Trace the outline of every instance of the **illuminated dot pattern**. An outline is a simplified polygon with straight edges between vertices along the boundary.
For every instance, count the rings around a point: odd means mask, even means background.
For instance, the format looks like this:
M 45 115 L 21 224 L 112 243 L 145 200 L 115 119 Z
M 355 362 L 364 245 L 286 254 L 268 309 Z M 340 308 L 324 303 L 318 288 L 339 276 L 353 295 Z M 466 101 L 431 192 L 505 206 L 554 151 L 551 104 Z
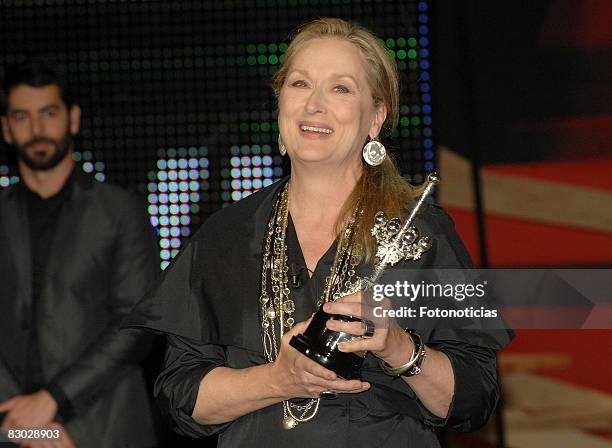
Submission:
M 103 162 L 94 162 L 92 159 L 92 154 L 86 150 L 84 153 L 78 152 L 73 152 L 73 159 L 78 163 L 84 160 L 84 163 L 80 164 L 83 171 L 89 174 L 93 174 L 96 180 L 103 183 L 106 179 L 104 171 L 105 167 Z M 0 165 L 0 188 L 7 187 L 20 181 L 19 175 L 10 175 L 10 170 L 8 165 Z
M 8 166 L 6 165 L 0 165 L 0 188 L 8 187 L 10 185 L 15 184 L 19 182 L 19 178 L 18 176 L 10 175 L 10 171 Z
M 106 182 L 105 168 L 105 164 L 100 161 L 94 161 L 92 153 L 89 151 L 75 151 L 73 154 L 73 159 L 76 162 L 81 164 L 81 168 L 85 173 L 93 175 L 96 180 L 100 182 Z
M 390 56 L 397 60 L 403 90 L 400 99 L 400 127 L 381 139 L 398 160 L 402 173 L 414 183 L 421 183 L 425 174 L 435 168 L 435 150 L 432 132 L 430 0 L 235 0 L 231 2 L 129 2 L 104 0 L 9 0 L 0 3 L 0 68 L 19 60 L 24 54 L 40 54 L 67 65 L 71 86 L 83 111 L 81 131 L 75 142 L 78 153 L 74 154 L 82 169 L 104 182 L 111 182 L 148 196 L 152 184 L 169 186 L 172 181 L 158 179 L 158 161 L 207 159 L 207 179 L 198 178 L 199 190 L 191 192 L 188 204 L 179 200 L 179 215 L 172 213 L 168 202 L 160 215 L 159 191 L 157 191 L 157 229 L 161 232 L 159 219 L 189 216 L 189 224 L 179 224 L 169 238 L 162 262 L 169 262 L 175 250 L 171 238 L 188 238 L 182 234 L 195 231 L 210 214 L 287 174 L 283 169 L 287 163 L 278 156 L 277 104 L 270 86 L 272 77 L 285 56 L 290 32 L 316 16 L 346 17 L 371 29 L 385 41 Z M 16 182 L 14 161 L 0 141 L 0 188 Z M 181 214 L 181 205 L 189 206 L 189 214 Z M 191 193 L 198 193 L 200 199 L 192 201 Z M 200 148 L 206 148 L 206 156 L 199 154 Z
M 419 86 L 421 93 L 421 119 L 423 139 L 424 157 L 425 161 L 423 166 L 426 173 L 433 172 L 435 168 L 434 154 L 433 150 L 434 146 L 432 137 L 433 133 L 432 128 L 432 119 L 430 73 L 429 28 L 428 2 L 419 2 L 418 8 L 419 8 L 418 20 L 419 24 L 419 42 L 420 46 L 419 53 L 420 58 L 419 67 L 421 69 Z
M 155 171 L 149 172 L 148 195 L 148 210 L 151 223 L 156 230 L 159 239 L 161 268 L 165 269 L 171 260 L 178 252 L 182 244 L 182 240 L 191 236 L 191 228 L 192 214 L 198 214 L 201 197 L 201 192 L 209 189 L 210 165 L 207 147 L 191 147 L 185 148 L 163 150 L 159 151 L 159 157 Z
M 408 26 L 410 33 L 405 37 L 394 38 L 390 37 L 385 39 L 388 55 L 396 60 L 400 73 L 403 78 L 403 83 L 407 85 L 407 95 L 401 97 L 399 129 L 392 133 L 391 137 L 399 139 L 402 150 L 398 155 L 402 169 L 410 181 L 414 183 L 420 183 L 424 181 L 426 174 L 435 170 L 435 157 L 433 140 L 430 73 L 429 8 L 429 2 L 421 1 L 412 5 L 411 14 L 416 20 Z
M 238 65 L 244 65 L 245 61 L 248 66 L 262 65 L 266 65 L 266 64 L 274 66 L 281 64 L 285 58 L 284 54 L 288 46 L 285 42 L 277 43 L 270 43 L 250 44 L 246 46 L 246 51 L 248 55 L 246 59 L 242 58 L 238 59 Z
M 231 157 L 226 161 L 226 165 L 221 171 L 222 180 L 221 184 L 223 192 L 221 197 L 225 205 L 238 201 L 258 190 L 271 184 L 283 175 L 283 171 L 281 165 L 283 160 L 280 156 L 272 154 L 272 148 L 268 145 L 247 145 L 239 146 L 235 145 L 230 148 Z

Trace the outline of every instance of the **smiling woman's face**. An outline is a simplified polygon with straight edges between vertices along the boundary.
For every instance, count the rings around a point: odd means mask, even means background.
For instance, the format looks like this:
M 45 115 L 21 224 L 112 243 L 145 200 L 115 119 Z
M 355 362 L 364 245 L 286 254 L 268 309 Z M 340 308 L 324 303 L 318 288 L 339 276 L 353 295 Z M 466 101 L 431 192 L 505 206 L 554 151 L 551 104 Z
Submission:
M 279 126 L 282 140 L 293 162 L 320 162 L 344 165 L 360 164 L 361 150 L 368 135 L 377 137 L 386 115 L 384 106 L 376 106 L 366 79 L 365 66 L 366 62 L 356 46 L 347 41 L 333 38 L 317 38 L 307 42 L 294 56 L 279 97 Z

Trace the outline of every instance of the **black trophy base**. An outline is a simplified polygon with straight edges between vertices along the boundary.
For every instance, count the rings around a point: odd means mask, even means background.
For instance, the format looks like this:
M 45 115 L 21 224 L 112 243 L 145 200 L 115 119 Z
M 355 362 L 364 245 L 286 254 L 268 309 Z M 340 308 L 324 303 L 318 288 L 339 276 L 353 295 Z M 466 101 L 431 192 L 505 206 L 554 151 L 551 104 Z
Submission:
M 348 380 L 357 379 L 361 379 L 361 368 L 364 358 L 354 353 L 347 353 L 339 351 L 337 347 L 339 342 L 351 340 L 352 336 L 346 333 L 338 332 L 327 329 L 325 324 L 328 319 L 347 321 L 360 320 L 353 317 L 327 314 L 320 308 L 315 314 L 309 326 L 304 333 L 292 337 L 289 344 L 304 355 L 326 368 L 334 372 L 344 379 Z
M 312 349 L 308 339 L 302 334 L 298 334 L 289 341 L 290 345 L 300 352 L 324 367 L 334 372 L 344 379 L 348 380 L 357 379 L 361 379 L 361 368 L 364 359 L 353 353 L 336 352 L 332 358 L 324 354 Z

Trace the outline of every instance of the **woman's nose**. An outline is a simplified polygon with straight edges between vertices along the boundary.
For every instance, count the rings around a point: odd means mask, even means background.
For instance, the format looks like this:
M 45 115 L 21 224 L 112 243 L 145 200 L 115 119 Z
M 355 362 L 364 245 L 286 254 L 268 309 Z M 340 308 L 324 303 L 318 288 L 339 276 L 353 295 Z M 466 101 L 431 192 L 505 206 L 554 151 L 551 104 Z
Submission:
M 326 110 L 325 105 L 325 101 L 324 92 L 321 91 L 321 89 L 314 88 L 310 94 L 306 102 L 305 107 L 307 113 L 311 114 L 324 113 Z

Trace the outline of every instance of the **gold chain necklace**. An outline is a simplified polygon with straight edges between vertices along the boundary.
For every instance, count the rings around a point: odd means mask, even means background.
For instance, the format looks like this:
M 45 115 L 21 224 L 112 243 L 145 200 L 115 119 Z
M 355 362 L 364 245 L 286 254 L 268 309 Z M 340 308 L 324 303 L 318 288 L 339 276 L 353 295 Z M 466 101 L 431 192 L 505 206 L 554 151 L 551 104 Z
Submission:
M 266 359 L 270 364 L 277 359 L 281 339 L 284 333 L 290 330 L 295 323 L 295 303 L 288 285 L 288 261 L 286 241 L 286 234 L 288 222 L 288 201 L 289 183 L 288 181 L 274 204 L 271 218 L 267 226 L 262 261 L 260 307 L 263 344 Z M 355 278 L 355 267 L 360 261 L 354 242 L 354 238 L 359 207 L 358 206 L 341 232 L 333 263 L 330 272 L 325 281 L 324 292 L 316 303 L 317 308 L 325 302 L 333 301 L 350 291 L 357 290 L 361 279 Z M 298 404 L 287 400 L 283 401 L 283 428 L 290 429 L 312 419 L 318 411 L 320 398 L 308 400 L 305 404 Z

